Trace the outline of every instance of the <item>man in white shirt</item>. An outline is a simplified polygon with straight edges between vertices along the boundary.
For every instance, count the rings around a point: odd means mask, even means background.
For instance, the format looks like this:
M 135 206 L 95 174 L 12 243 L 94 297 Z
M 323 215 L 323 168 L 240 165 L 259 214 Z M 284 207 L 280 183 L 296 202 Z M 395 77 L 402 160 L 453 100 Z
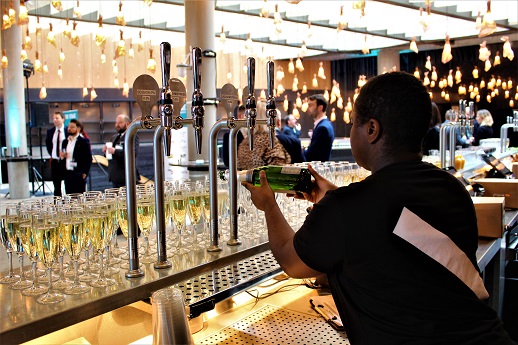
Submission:
M 51 161 L 51 174 L 54 187 L 54 196 L 62 196 L 61 183 L 64 178 L 64 162 L 60 159 L 59 155 L 62 145 L 63 140 L 65 140 L 67 135 L 67 128 L 64 124 L 64 114 L 58 111 L 53 114 L 53 121 L 54 127 L 48 129 L 46 136 L 46 145 Z
M 80 135 L 82 125 L 78 120 L 72 119 L 69 124 L 68 129 L 69 136 L 63 143 L 62 150 L 60 154 L 61 159 L 65 161 L 65 173 L 64 177 L 65 185 L 66 194 L 77 193 L 83 193 L 86 189 L 86 178 L 89 172 L 92 162 L 91 146 L 89 140 Z

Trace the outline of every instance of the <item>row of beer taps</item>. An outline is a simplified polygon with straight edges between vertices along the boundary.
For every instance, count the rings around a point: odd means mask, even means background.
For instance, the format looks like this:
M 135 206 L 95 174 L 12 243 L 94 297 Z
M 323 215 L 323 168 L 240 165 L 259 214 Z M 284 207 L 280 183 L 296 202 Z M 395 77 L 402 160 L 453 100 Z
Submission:
M 457 121 L 451 121 L 442 125 L 440 129 L 439 146 L 440 160 L 441 168 L 447 168 L 446 161 L 447 141 L 449 145 L 450 155 L 450 164 L 452 167 L 455 160 L 456 134 L 455 135 L 456 128 L 459 128 L 461 136 L 465 136 L 469 137 L 473 134 L 475 119 L 475 109 L 474 102 L 470 101 L 469 103 L 465 100 L 459 100 L 459 107 L 457 115 Z
M 170 156 L 171 138 L 171 130 L 181 128 L 185 125 L 191 125 L 194 129 L 197 154 L 201 153 L 205 111 L 203 95 L 201 89 L 202 50 L 198 47 L 192 48 L 191 55 L 194 88 L 191 107 L 191 119 L 185 119 L 180 116 L 180 111 L 186 100 L 186 90 L 182 81 L 176 78 L 170 78 L 171 48 L 170 43 L 162 42 L 160 47 L 162 82 L 162 88 L 159 88 L 154 78 L 148 75 L 139 75 L 133 85 L 133 94 L 142 111 L 142 116 L 133 121 L 127 130 L 124 143 L 127 212 L 128 216 L 128 238 L 129 268 L 126 274 L 127 278 L 143 277 L 144 273 L 139 267 L 139 261 L 137 239 L 137 207 L 134 139 L 139 129 L 154 129 L 153 145 L 155 184 L 155 209 L 157 236 L 157 262 L 153 265 L 157 270 L 173 266 L 167 259 L 166 248 L 166 232 L 164 182 L 164 156 Z M 210 129 L 209 148 L 209 191 L 211 203 L 210 243 L 207 249 L 210 253 L 223 250 L 219 244 L 218 213 L 218 196 L 217 187 L 218 183 L 217 162 L 217 134 L 222 129 L 230 129 L 229 141 L 230 151 L 229 172 L 229 189 L 231 234 L 227 245 L 241 245 L 238 235 L 237 222 L 237 133 L 241 127 L 247 127 L 250 149 L 253 150 L 255 126 L 259 124 L 266 124 L 269 129 L 269 144 L 273 149 L 275 134 L 276 108 L 274 93 L 274 62 L 267 61 L 268 96 L 266 102 L 266 120 L 257 119 L 256 99 L 254 95 L 255 81 L 255 58 L 247 58 L 248 78 L 245 119 L 235 119 L 234 112 L 239 102 L 237 89 L 231 84 L 227 84 L 222 87 L 220 101 L 228 115 L 227 119 L 218 120 Z M 158 119 L 151 116 L 152 108 L 158 104 Z

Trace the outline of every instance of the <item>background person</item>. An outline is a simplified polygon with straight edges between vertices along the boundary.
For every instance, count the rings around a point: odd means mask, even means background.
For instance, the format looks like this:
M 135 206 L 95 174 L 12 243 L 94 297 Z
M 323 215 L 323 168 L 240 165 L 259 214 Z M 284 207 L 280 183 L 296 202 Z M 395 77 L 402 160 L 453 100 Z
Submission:
M 430 150 L 439 150 L 440 140 L 440 134 L 441 118 L 440 111 L 436 104 L 432 101 L 432 115 L 430 123 L 430 127 L 423 140 L 423 154 L 428 155 Z
M 244 138 L 238 148 L 237 170 L 246 170 L 268 165 L 283 165 L 291 163 L 291 158 L 288 152 L 276 137 L 274 137 L 274 147 L 270 149 L 269 130 L 267 125 L 257 124 L 254 131 L 254 137 L 253 150 L 251 151 L 249 147 L 249 137 Z M 266 103 L 260 100 L 257 104 L 257 115 L 256 119 L 261 120 L 266 119 Z
M 326 117 L 327 102 L 323 96 L 324 95 L 313 95 L 309 97 L 307 113 L 313 118 L 314 122 L 313 132 L 309 146 L 304 150 L 303 154 L 305 161 L 330 161 L 332 146 L 334 139 L 334 129 L 331 121 Z
M 121 114 L 116 117 L 115 127 L 117 131 L 117 134 L 113 135 L 110 140 L 113 146 L 109 148 L 105 145 L 102 149 L 102 153 L 111 153 L 112 158 L 108 160 L 108 171 L 109 179 L 112 183 L 114 188 L 118 188 L 126 185 L 125 174 L 124 143 L 126 131 L 128 128 L 131 122 L 130 118 L 126 114 Z M 139 140 L 137 134 L 135 137 L 135 162 L 138 155 L 139 147 Z M 136 180 L 139 181 L 140 177 L 138 170 L 135 165 Z
M 474 133 L 474 138 L 473 145 L 478 146 L 480 145 L 480 140 L 484 139 L 493 138 L 493 131 L 492 126 L 494 122 L 491 114 L 487 109 L 482 109 L 477 111 L 476 117 L 475 119 L 478 124 Z
M 327 275 L 333 297 L 351 344 L 493 344 L 513 344 L 495 311 L 483 301 L 488 295 L 478 269 L 476 257 L 478 233 L 475 209 L 466 189 L 449 173 L 421 160 L 422 140 L 430 125 L 431 103 L 426 89 L 412 74 L 393 72 L 373 77 L 362 88 L 352 111 L 351 147 L 356 162 L 373 174 L 362 181 L 338 188 L 309 168 L 315 179 L 311 194 L 304 194 L 305 199 L 315 203 L 301 228 L 295 232 L 285 219 L 268 184 L 265 171 L 260 172 L 261 186 L 244 183 L 258 209 L 265 212 L 270 248 L 280 266 L 288 275 L 298 278 L 314 277 L 323 273 Z
M 291 163 L 299 163 L 303 162 L 302 153 L 301 142 L 299 138 L 295 136 L 286 134 L 283 131 L 282 133 L 280 128 L 282 123 L 282 116 L 279 110 L 277 110 L 276 122 L 276 126 L 275 130 L 277 139 L 278 139 L 289 154 L 291 159 Z
M 92 157 L 90 141 L 81 135 L 80 136 L 82 125 L 77 119 L 71 119 L 68 128 L 68 137 L 63 141 L 60 155 L 61 159 L 65 161 L 65 172 L 64 176 L 65 186 L 65 190 L 67 194 L 76 193 L 82 193 L 86 191 L 86 178 L 88 175 L 92 162 Z
M 297 120 L 292 114 L 288 114 L 285 119 L 286 125 L 282 128 L 282 132 L 283 134 L 297 138 L 299 138 L 301 134 L 301 126 L 298 122 L 297 124 Z
M 67 128 L 64 124 L 64 114 L 58 111 L 53 114 L 53 121 L 54 127 L 47 130 L 46 141 L 45 139 L 47 151 L 52 159 L 50 160 L 51 166 L 51 173 L 55 196 L 62 196 L 61 182 L 63 181 L 65 172 L 64 161 L 60 157 L 59 153 L 63 142 L 67 136 Z

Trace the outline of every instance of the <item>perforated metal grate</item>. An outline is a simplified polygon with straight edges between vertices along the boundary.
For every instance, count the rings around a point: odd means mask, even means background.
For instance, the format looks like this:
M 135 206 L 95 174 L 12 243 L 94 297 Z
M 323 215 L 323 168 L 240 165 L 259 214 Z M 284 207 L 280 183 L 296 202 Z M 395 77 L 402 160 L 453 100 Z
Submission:
M 340 332 L 334 329 L 321 318 L 303 314 L 270 305 L 267 305 L 256 312 L 213 334 L 208 336 L 200 341 L 199 344 L 280 344 L 305 344 L 309 345 L 320 344 L 337 344 L 346 345 L 350 344 L 346 336 L 345 332 Z
M 214 302 L 218 302 L 253 285 L 261 282 L 281 272 L 280 267 L 276 261 L 271 251 L 266 251 L 233 264 L 195 277 L 178 283 L 177 287 L 183 291 L 186 305 L 191 305 L 191 311 L 206 300 L 214 300 Z

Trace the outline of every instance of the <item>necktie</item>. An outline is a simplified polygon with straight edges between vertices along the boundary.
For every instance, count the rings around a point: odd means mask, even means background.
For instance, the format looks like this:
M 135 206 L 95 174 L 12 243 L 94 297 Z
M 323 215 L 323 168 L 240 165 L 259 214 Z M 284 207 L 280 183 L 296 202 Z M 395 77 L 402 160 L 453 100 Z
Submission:
M 114 141 L 113 140 L 113 145 L 114 147 L 119 143 L 121 136 L 120 132 L 116 137 Z
M 61 130 L 57 129 L 57 137 L 55 151 L 57 157 L 59 158 L 60 146 L 59 148 L 60 144 L 60 131 Z

